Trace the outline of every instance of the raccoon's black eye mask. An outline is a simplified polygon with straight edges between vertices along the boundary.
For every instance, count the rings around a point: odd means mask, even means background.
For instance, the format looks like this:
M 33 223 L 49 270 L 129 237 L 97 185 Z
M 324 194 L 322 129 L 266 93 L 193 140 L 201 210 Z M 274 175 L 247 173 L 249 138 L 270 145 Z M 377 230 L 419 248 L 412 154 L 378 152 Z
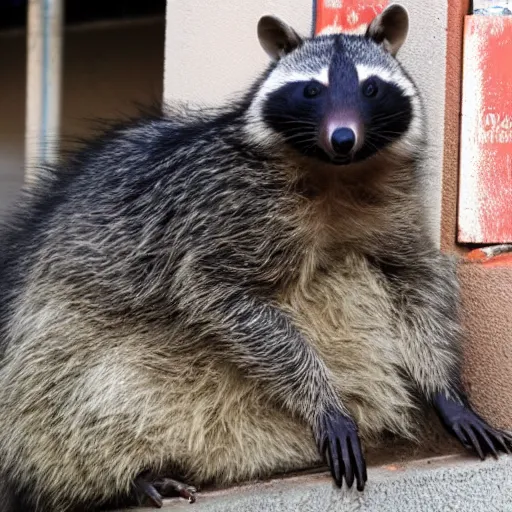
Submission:
M 326 85 L 314 80 L 286 84 L 269 95 L 265 102 L 262 114 L 266 123 L 282 136 L 285 141 L 304 155 L 340 165 L 363 160 L 375 154 L 404 135 L 408 130 L 412 117 L 412 104 L 399 86 L 385 81 L 376 76 L 371 76 L 362 83 L 357 82 L 344 90 Z

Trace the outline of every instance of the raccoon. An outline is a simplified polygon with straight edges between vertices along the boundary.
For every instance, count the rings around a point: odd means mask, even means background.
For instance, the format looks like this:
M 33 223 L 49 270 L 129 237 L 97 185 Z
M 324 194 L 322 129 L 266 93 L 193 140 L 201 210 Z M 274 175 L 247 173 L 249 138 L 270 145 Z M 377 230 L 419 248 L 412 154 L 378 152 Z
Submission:
M 369 443 L 384 432 L 415 438 L 418 425 L 416 412 L 424 402 L 434 407 L 449 432 L 482 457 L 510 449 L 511 437 L 489 426 L 470 406 L 460 383 L 458 290 L 453 260 L 440 252 L 429 237 L 420 206 L 421 159 L 425 152 L 424 116 L 417 87 L 395 58 L 408 33 L 408 11 L 394 4 L 375 18 L 363 35 L 334 34 L 304 39 L 280 19 L 265 15 L 258 23 L 259 40 L 273 62 L 245 95 L 219 109 L 174 108 L 160 116 L 135 120 L 110 131 L 31 185 L 3 233 L 1 262 L 0 469 L 12 510 L 96 510 L 124 500 L 148 500 L 161 507 L 162 497 L 174 493 L 195 500 L 195 486 L 211 483 L 223 485 L 309 467 L 326 460 L 336 485 L 364 489 L 367 476 L 362 441 Z

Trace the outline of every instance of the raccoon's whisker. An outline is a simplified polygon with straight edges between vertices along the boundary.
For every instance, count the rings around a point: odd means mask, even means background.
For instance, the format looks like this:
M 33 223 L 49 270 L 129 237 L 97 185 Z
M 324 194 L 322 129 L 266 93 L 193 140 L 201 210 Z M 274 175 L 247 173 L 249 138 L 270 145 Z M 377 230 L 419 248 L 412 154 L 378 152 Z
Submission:
M 378 122 L 383 122 L 392 120 L 407 114 L 407 111 L 400 111 L 392 114 L 384 115 L 378 115 L 371 117 L 371 121 L 375 123 Z
M 311 121 L 303 120 L 291 117 L 287 118 L 283 121 L 283 117 L 281 116 L 278 117 L 268 116 L 269 121 L 270 120 L 277 121 L 282 124 L 296 124 L 300 126 L 311 126 L 316 128 L 317 124 Z
M 401 136 L 402 134 L 401 132 L 389 130 L 382 131 L 368 130 L 367 135 L 367 137 L 372 137 L 376 139 L 391 139 L 395 140 L 396 136 Z
M 393 142 L 398 139 L 395 137 L 387 136 L 383 134 L 379 133 L 379 134 L 374 137 L 374 138 L 378 140 L 382 140 L 390 142 Z
M 385 118 L 390 118 L 408 113 L 407 109 L 403 109 L 405 110 L 401 110 L 389 113 L 382 114 L 378 114 L 372 117 L 376 119 L 380 117 Z
M 377 144 L 380 140 L 381 143 L 382 141 L 389 142 L 394 142 L 398 139 L 385 136 L 381 136 L 381 133 L 369 132 L 368 131 L 367 136 L 365 142 L 377 152 L 380 150 Z
M 316 136 L 313 134 L 302 133 L 298 133 L 293 135 L 287 136 L 286 135 L 285 140 L 289 141 L 298 139 L 303 138 L 304 142 L 316 142 Z
M 373 143 L 370 137 L 367 137 L 365 141 L 365 145 L 366 144 L 372 149 L 376 151 L 378 151 L 378 150 L 377 146 Z
M 400 117 L 395 117 L 397 118 L 384 118 L 372 120 L 371 124 L 372 124 L 374 128 L 378 128 L 379 126 L 385 128 L 387 123 L 392 123 L 401 122 Z
M 307 140 L 303 140 L 295 141 L 295 142 L 303 144 L 311 144 L 312 146 L 316 144 L 316 140 L 306 139 Z M 291 142 L 290 140 L 289 142 Z
M 304 120 L 309 122 L 313 122 L 312 121 L 308 119 L 304 119 L 303 117 L 299 117 L 296 115 L 290 114 L 280 113 L 278 114 L 270 114 L 272 117 L 280 119 L 289 119 Z
M 281 124 L 288 124 L 292 125 L 294 124 L 301 127 L 317 127 L 317 125 L 313 123 L 309 123 L 297 121 L 280 121 Z
M 398 131 L 382 131 L 384 132 L 379 132 L 379 135 L 394 135 L 399 136 L 403 135 L 403 133 Z
M 304 143 L 310 143 L 313 145 L 318 145 L 318 138 L 315 134 L 315 136 L 309 137 L 304 139 L 303 142 Z
M 295 120 L 298 122 L 304 122 L 312 124 L 315 124 L 315 121 L 307 118 L 302 117 L 298 117 L 295 115 L 284 114 L 280 113 L 279 114 L 275 114 L 269 113 L 266 117 L 271 119 L 278 120 L 287 119 L 291 120 Z
M 313 130 L 312 127 L 296 126 L 298 127 L 291 127 L 287 129 L 287 132 L 292 132 L 296 133 L 299 132 L 308 135 L 316 134 L 316 130 Z

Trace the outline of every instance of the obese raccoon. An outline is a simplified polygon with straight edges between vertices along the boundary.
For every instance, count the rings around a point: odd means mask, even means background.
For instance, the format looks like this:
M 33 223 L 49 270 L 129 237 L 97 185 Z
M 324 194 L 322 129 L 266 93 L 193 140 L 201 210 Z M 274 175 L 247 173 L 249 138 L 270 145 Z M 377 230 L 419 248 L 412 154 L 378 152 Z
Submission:
M 394 4 L 373 20 L 365 35 L 333 35 L 304 39 L 282 21 L 265 15 L 258 24 L 259 39 L 273 62 L 243 98 L 213 112 L 178 108 L 164 116 L 142 119 L 112 130 L 31 186 L 4 231 L 1 258 L 0 471 L 11 510 L 94 510 L 123 499 L 148 498 L 157 506 L 172 491 L 194 500 L 194 489 L 178 482 L 224 484 L 307 467 L 326 458 L 336 484 L 363 489 L 367 479 L 362 444 L 385 431 L 414 438 L 417 423 L 415 411 L 424 400 L 436 409 L 448 431 L 481 456 L 509 450 L 510 437 L 492 428 L 472 410 L 461 389 L 457 285 L 453 261 L 439 252 L 427 234 L 418 196 L 421 157 L 424 153 L 424 122 L 418 89 L 394 57 L 407 36 L 408 16 L 403 8 Z

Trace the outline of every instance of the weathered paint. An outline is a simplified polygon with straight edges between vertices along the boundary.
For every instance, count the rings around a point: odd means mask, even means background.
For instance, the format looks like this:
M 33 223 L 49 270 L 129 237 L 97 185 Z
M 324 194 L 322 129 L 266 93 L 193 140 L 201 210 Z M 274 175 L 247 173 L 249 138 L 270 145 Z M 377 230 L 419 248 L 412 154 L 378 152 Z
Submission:
M 512 266 L 512 245 L 508 244 L 497 245 L 488 247 L 480 248 L 470 251 L 467 255 L 466 259 L 470 262 L 483 264 L 483 265 L 492 267 L 499 266 Z
M 510 63 L 512 52 L 512 17 L 498 16 L 466 16 L 464 39 L 462 105 L 460 178 L 458 212 L 458 242 L 463 243 L 473 243 L 484 244 L 512 242 L 512 97 L 510 86 L 512 82 L 512 67 Z
M 315 34 L 325 33 L 350 32 L 359 32 L 365 28 L 373 19 L 378 14 L 389 4 L 389 1 L 361 0 L 317 0 L 316 11 Z

